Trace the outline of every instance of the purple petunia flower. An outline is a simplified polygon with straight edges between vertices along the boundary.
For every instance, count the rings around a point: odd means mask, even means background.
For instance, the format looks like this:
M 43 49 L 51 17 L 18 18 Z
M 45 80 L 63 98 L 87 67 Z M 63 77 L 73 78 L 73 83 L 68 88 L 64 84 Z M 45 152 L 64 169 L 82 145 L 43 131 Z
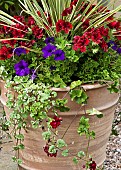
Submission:
M 121 53 L 121 48 L 119 48 L 116 50 L 120 55 Z
M 23 48 L 16 48 L 14 52 L 16 53 L 16 55 L 20 56 L 22 54 L 26 54 L 26 50 Z
M 111 45 L 115 45 L 117 44 L 113 41 L 111 39 L 108 43 L 109 45 L 113 44 Z
M 26 61 L 22 60 L 20 62 L 14 65 L 14 68 L 16 72 L 16 75 L 21 76 L 28 76 L 26 75 L 30 74 L 30 68 L 28 68 L 28 63 Z
M 54 41 L 54 37 L 47 37 L 45 40 L 46 45 L 47 44 L 52 43 L 54 43 L 55 39 Z
M 112 49 L 116 51 L 118 47 L 116 46 L 118 45 L 115 45 L 111 47 Z
M 54 60 L 58 61 L 59 60 L 64 60 L 65 59 L 65 55 L 64 51 L 63 51 L 59 49 L 54 52 L 52 53 L 55 55 Z
M 42 49 L 44 59 L 45 58 L 46 58 L 52 55 L 53 53 L 54 50 L 55 52 L 56 46 L 50 44 L 46 44 L 48 45 L 46 46 Z

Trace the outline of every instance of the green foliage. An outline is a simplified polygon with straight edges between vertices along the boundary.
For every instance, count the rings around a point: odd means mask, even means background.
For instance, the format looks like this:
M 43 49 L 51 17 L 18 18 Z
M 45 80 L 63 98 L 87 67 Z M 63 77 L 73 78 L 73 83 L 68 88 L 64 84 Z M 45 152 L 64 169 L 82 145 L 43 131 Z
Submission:
M 67 149 L 62 151 L 62 156 L 66 157 L 67 155 L 68 157 L 69 152 L 68 154 L 69 150 Z
M 64 146 L 68 146 L 67 145 L 63 139 L 58 139 L 57 142 L 57 147 L 59 148 L 63 148 Z
M 43 139 L 45 140 L 49 140 L 51 136 L 51 132 L 49 131 L 45 131 L 47 132 L 43 132 L 42 135 Z
M 82 104 L 82 103 L 86 102 L 87 98 L 88 98 L 86 94 L 83 89 L 74 89 L 76 90 L 71 90 L 70 92 L 70 96 L 72 101 L 75 100 L 78 104 Z

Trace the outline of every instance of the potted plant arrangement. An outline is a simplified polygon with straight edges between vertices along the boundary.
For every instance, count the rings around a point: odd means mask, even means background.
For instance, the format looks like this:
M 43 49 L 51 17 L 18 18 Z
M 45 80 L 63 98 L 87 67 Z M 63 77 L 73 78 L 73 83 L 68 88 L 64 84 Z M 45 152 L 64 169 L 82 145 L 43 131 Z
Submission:
M 118 92 L 119 80 L 121 73 L 121 21 L 113 15 L 121 9 L 121 5 L 114 10 L 109 10 L 105 7 L 100 2 L 94 5 L 94 1 L 72 0 L 42 0 L 40 7 L 36 0 L 19 1 L 22 9 L 21 15 L 13 17 L 0 10 L 0 74 L 1 80 L 0 84 L 1 90 L 1 102 L 3 103 L 7 118 L 6 126 L 8 125 L 15 145 L 16 155 L 13 159 L 19 164 L 19 169 L 34 170 L 80 170 L 84 169 L 95 170 L 99 170 L 105 159 L 105 155 L 106 145 L 110 134 L 115 107 L 118 100 Z

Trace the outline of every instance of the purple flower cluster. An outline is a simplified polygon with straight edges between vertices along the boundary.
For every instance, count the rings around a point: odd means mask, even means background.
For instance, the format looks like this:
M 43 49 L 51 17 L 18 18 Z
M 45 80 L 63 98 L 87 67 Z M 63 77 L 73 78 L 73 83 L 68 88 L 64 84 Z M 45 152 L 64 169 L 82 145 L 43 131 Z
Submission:
M 26 61 L 22 60 L 21 61 L 14 65 L 14 68 L 16 72 L 16 75 L 21 76 L 28 76 L 26 75 L 30 74 L 30 68 L 28 68 L 28 63 Z
M 116 51 L 117 51 L 117 53 L 121 54 L 121 47 L 118 47 L 118 46 L 114 41 L 110 40 L 108 44 L 109 48 L 111 46 L 112 49 Z
M 17 56 L 20 56 L 22 54 L 26 54 L 26 50 L 23 48 L 16 48 L 14 52 L 15 52 Z
M 48 37 L 47 39 L 46 37 L 45 43 L 47 44 L 42 50 L 44 59 L 45 58 L 47 58 L 53 55 L 54 55 L 54 60 L 59 61 L 60 60 L 64 60 L 65 59 L 65 55 L 64 51 L 60 50 L 61 49 L 56 49 L 58 48 L 54 45 L 50 43 L 54 43 L 54 37 Z

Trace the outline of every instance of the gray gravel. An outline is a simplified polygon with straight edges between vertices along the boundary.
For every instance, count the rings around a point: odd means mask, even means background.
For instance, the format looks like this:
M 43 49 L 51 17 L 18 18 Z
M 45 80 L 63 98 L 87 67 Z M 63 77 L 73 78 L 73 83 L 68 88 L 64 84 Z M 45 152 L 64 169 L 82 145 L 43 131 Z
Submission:
M 106 159 L 104 163 L 104 170 L 121 170 L 121 114 L 119 114 L 121 111 L 121 104 L 118 104 L 118 106 L 116 110 L 113 126 L 116 128 L 114 128 L 118 133 L 118 135 L 117 136 L 113 135 L 110 136 L 106 151 L 107 155 Z M 0 151 L 0 170 L 17 170 L 17 166 L 14 162 L 13 163 L 11 158 L 14 154 L 13 150 L 11 149 L 12 144 L 13 144 L 10 138 L 9 139 L 5 133 L 4 135 L 2 131 L 0 131 L 1 132 L 0 137 L 2 137 L 1 140 L 2 144 L 0 146 L 1 150 Z M 0 116 L 1 118 L 2 107 L 0 103 Z
M 110 136 L 108 144 L 106 150 L 107 155 L 106 159 L 104 163 L 104 170 L 121 170 L 121 105 L 119 102 L 117 109 L 116 108 L 115 118 L 113 124 L 113 126 L 116 128 L 113 128 L 117 131 L 118 135 L 117 136 L 113 135 Z

